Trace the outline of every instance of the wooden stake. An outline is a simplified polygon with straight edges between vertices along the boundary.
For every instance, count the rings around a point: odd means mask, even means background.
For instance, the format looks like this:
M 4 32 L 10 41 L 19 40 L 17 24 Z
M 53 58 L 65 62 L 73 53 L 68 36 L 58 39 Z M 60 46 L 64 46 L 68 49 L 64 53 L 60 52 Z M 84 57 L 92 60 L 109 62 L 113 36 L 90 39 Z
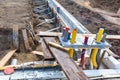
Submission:
M 19 35 L 18 30 L 18 26 L 16 25 L 12 26 L 14 27 L 13 30 L 13 47 L 18 49 L 19 45 L 19 41 L 18 36 Z

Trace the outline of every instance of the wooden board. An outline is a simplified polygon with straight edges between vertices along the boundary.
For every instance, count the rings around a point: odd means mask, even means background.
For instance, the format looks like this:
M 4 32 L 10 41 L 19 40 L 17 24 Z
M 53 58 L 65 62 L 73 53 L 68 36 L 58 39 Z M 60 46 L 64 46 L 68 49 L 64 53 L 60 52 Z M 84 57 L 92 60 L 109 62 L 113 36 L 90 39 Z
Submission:
M 58 32 L 44 32 L 40 31 L 39 34 L 36 35 L 49 37 L 52 36 L 50 37 L 54 36 L 54 37 L 62 35 L 62 33 Z M 107 35 L 106 39 L 111 39 L 120 40 L 120 35 Z M 78 36 L 85 36 L 86 35 L 91 37 L 95 37 L 97 35 L 95 34 L 78 34 Z
M 73 60 L 73 59 L 70 58 L 68 54 L 69 53 L 67 53 L 63 51 L 58 49 L 51 46 L 49 46 L 50 49 L 52 53 L 57 60 L 60 65 L 62 68 L 64 72 L 69 80 L 88 80 L 88 79 L 84 73 L 83 72 L 81 68 L 77 66 Z M 44 37 L 45 41 L 48 42 L 49 42 L 50 37 L 49 39 L 49 37 Z M 54 38 L 50 38 L 54 40 L 56 39 Z M 52 42 L 54 42 L 53 40 Z
M 30 49 L 30 45 L 28 39 L 28 37 L 26 29 L 23 29 L 22 32 L 23 39 L 25 48 L 26 50 Z
M 41 57 L 39 58 L 42 60 L 44 60 L 44 53 L 39 51 L 33 51 L 30 53 L 32 53 Z
M 120 40 L 120 35 L 107 35 L 106 39 L 109 39 Z
M 106 52 L 107 52 L 112 56 L 118 58 L 120 58 L 119 56 L 114 53 L 108 48 L 107 50 L 106 48 Z
M 40 31 L 37 35 L 45 37 L 52 37 L 53 36 L 54 37 L 59 36 L 63 33 L 57 32 L 46 32 Z
M 13 30 L 13 47 L 18 49 L 19 45 L 19 41 L 18 34 L 19 36 L 18 27 L 17 25 L 12 26 L 14 27 Z
M 41 43 L 42 49 L 44 54 L 45 60 L 51 60 L 55 58 L 53 56 L 46 45 L 45 41 L 41 38 Z
M 42 56 L 44 56 L 44 53 L 39 51 L 32 51 L 31 53 Z
M 12 50 L 7 53 L 2 59 L 0 62 L 0 67 L 6 66 L 5 65 L 10 59 L 16 51 L 16 49 L 14 50 Z

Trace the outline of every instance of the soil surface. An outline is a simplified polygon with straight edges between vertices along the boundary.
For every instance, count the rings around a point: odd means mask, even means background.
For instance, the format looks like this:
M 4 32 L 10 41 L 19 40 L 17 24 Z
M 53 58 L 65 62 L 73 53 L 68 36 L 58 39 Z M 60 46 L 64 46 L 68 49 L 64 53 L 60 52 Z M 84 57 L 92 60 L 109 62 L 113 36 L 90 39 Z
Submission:
M 120 35 L 120 26 L 119 26 L 115 24 L 113 24 L 107 21 L 102 17 L 98 14 L 91 11 L 79 5 L 74 2 L 76 0 L 58 0 L 58 2 L 68 10 L 74 17 L 86 27 L 89 31 L 93 33 L 97 33 L 99 29 L 100 28 L 104 28 L 106 33 L 108 34 L 119 35 Z M 110 49 L 115 53 L 119 55 L 120 55 L 120 40 L 108 40 L 109 43 L 113 45 L 112 46 Z
M 0 27 L 9 27 L 9 28 L 16 24 L 17 25 L 20 27 L 22 27 L 23 26 L 25 21 L 30 19 L 30 3 L 29 5 L 30 0 L 0 0 Z
M 28 21 L 29 23 L 31 16 L 31 12 L 32 8 L 30 7 L 33 6 L 29 3 L 31 3 L 31 0 L 0 0 L 0 61 L 12 48 L 12 43 L 13 39 L 12 41 L 13 35 L 12 37 L 13 33 L 13 27 L 14 29 L 13 25 L 17 25 L 19 29 L 21 28 L 25 28 L 25 22 Z M 33 55 L 35 54 L 22 52 L 20 53 L 14 53 L 16 54 L 12 57 L 15 58 L 18 60 L 18 64 L 23 63 L 21 62 L 26 62 L 40 60 L 39 56 Z M 8 62 L 9 63 L 12 61 Z
M 117 12 L 120 7 L 120 0 L 88 0 L 90 1 L 92 6 L 95 7 L 100 8 L 104 10 L 106 10 L 112 12 Z

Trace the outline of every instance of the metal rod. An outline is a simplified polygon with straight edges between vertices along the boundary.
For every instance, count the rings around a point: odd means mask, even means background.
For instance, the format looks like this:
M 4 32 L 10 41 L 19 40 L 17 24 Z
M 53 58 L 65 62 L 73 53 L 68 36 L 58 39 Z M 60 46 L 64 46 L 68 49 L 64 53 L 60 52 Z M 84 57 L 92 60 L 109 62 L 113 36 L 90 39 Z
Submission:
M 102 64 L 103 59 L 106 52 L 106 50 L 104 50 L 101 57 L 99 62 L 98 65 L 97 69 L 99 69 L 101 64 Z
M 51 29 L 44 32 L 50 32 L 60 29 L 60 27 L 58 27 Z

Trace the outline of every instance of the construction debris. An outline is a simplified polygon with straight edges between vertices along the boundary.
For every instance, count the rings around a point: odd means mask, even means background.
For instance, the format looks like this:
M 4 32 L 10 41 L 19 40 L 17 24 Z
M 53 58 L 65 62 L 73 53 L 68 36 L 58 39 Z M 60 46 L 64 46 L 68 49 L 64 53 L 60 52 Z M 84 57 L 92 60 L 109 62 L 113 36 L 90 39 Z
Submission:
M 87 80 L 92 79 L 113 78 L 120 77 L 119 72 L 120 74 L 120 61 L 118 60 L 120 57 L 118 48 L 120 38 L 118 25 L 113 24 L 107 21 L 108 17 L 107 17 L 106 21 L 101 15 L 106 17 L 105 14 L 108 14 L 115 24 L 115 19 L 119 18 L 119 9 L 118 13 L 106 12 L 99 9 L 92 8 L 90 5 L 90 1 L 78 0 L 34 0 L 30 1 L 28 0 L 14 1 L 10 0 L 8 4 L 6 1 L 0 1 L 0 11 L 1 13 L 0 25 L 3 25 L 9 27 L 4 29 L 2 27 L 0 30 L 0 45 L 1 43 L 0 50 L 4 49 L 0 54 L 0 78 L 5 80 L 32 79 L 30 80 L 39 79 L 50 79 L 59 80 L 57 79 L 64 80 Z M 114 45 L 118 47 L 113 50 L 110 50 L 112 47 L 110 46 Z M 3 9 L 11 9 L 11 11 L 7 12 Z M 114 54 L 114 51 L 117 50 L 118 54 Z M 8 50 L 9 51 L 7 54 L 4 52 Z M 2 22 L 8 22 L 7 25 Z M 107 41 L 110 41 L 111 45 L 110 45 Z M 23 6 L 21 8 L 20 2 Z M 22 11 L 25 15 L 21 14 Z M 5 11 L 7 13 L 3 15 Z M 9 17 L 3 17 L 7 15 Z M 14 17 L 13 15 L 19 15 Z M 116 17 L 113 20 L 113 16 Z M 1 22 L 1 19 L 5 20 Z M 2 73 L 4 69 L 4 74 Z M 108 73 L 110 71 L 113 73 Z M 93 32 L 94 34 L 90 33 Z M 13 26 L 11 27 L 8 26 Z

